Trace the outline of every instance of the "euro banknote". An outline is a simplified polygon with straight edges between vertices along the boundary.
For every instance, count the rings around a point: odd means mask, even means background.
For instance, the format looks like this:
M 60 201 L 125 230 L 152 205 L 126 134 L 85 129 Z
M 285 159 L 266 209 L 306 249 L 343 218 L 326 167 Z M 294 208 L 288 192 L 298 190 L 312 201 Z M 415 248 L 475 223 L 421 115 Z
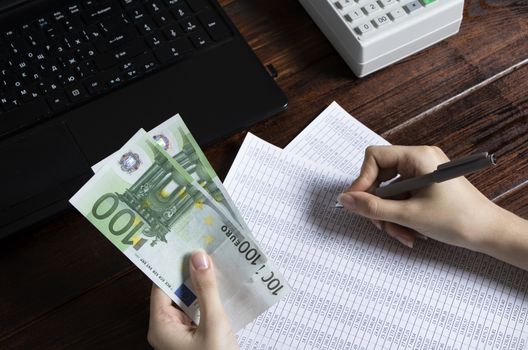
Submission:
M 235 329 L 239 329 L 277 301 L 290 289 L 284 279 L 267 260 L 248 230 L 241 230 L 226 211 L 210 193 L 216 193 L 205 186 L 202 177 L 194 177 L 185 169 L 195 169 L 198 158 L 191 151 L 184 157 L 178 152 L 167 153 L 163 144 L 141 129 L 120 151 L 113 154 L 92 179 L 69 201 L 142 271 L 181 307 L 194 321 L 199 322 L 199 307 L 189 277 L 187 260 L 191 252 L 199 248 L 204 249 L 212 255 L 217 269 L 220 292 L 224 304 Z M 264 278 L 256 278 L 258 273 L 273 276 L 273 284 Z
M 179 114 L 176 115 L 149 131 L 148 135 L 154 140 L 170 155 L 195 179 L 209 192 L 214 199 L 228 211 L 231 217 L 241 230 L 249 230 L 244 220 L 214 170 Z M 91 167 L 95 173 L 113 156 L 109 156 Z

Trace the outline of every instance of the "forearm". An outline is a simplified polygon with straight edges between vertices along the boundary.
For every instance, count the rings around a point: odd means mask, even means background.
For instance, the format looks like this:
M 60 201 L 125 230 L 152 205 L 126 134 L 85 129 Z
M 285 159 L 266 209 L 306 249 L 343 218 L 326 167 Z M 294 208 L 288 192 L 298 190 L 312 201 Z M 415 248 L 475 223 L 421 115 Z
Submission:
M 497 214 L 493 224 L 489 226 L 489 230 L 486 235 L 487 239 L 483 241 L 479 251 L 503 261 L 528 271 L 528 221 L 508 211 L 497 206 Z

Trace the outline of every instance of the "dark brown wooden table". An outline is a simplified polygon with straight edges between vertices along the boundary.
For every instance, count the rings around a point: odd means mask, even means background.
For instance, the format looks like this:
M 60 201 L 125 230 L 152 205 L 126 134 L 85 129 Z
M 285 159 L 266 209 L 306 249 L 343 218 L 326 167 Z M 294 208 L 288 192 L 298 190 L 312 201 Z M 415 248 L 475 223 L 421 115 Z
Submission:
M 493 151 L 499 158 L 499 165 L 491 171 L 481 171 L 468 177 L 489 198 L 521 216 L 528 218 L 528 0 L 466 0 L 462 26 L 458 34 L 400 62 L 362 79 L 355 77 L 296 0 L 223 0 L 221 3 L 264 64 L 272 64 L 278 71 L 277 82 L 289 98 L 289 110 L 248 130 L 280 147 L 284 146 L 334 100 L 368 126 L 394 144 L 428 144 L 440 146 L 451 158 L 479 150 Z M 122 255 L 78 213 L 71 209 L 55 218 L 0 243 L 1 282 L 0 287 L 0 349 L 42 349 L 53 348 L 96 349 L 100 348 L 119 349 L 149 348 L 146 338 L 150 281 Z M 245 135 L 245 130 L 207 148 L 206 154 L 221 177 L 225 176 Z

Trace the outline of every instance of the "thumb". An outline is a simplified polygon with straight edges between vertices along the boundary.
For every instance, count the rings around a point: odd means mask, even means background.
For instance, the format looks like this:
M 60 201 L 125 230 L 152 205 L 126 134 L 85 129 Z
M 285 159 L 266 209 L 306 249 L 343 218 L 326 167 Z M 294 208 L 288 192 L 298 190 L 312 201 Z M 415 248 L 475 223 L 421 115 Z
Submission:
M 410 215 L 408 206 L 405 201 L 383 199 L 366 192 L 355 191 L 342 193 L 337 198 L 338 202 L 346 209 L 350 211 L 366 217 L 370 219 L 379 220 L 397 223 L 406 226 L 409 222 Z
M 215 325 L 223 321 L 225 316 L 222 304 L 220 300 L 214 268 L 212 260 L 208 254 L 203 250 L 197 250 L 191 255 L 190 262 L 190 272 L 193 286 L 197 296 L 200 308 L 200 320 L 199 329 L 207 333 L 206 329 L 213 329 Z

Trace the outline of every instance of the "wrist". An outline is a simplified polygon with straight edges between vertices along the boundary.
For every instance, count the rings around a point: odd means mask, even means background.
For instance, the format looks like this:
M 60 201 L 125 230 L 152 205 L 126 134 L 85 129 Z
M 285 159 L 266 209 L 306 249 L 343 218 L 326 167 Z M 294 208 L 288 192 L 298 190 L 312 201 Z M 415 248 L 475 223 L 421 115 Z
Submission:
M 528 269 L 528 261 L 526 257 L 528 253 L 528 222 L 520 217 L 494 204 L 494 214 L 489 216 L 488 226 L 485 230 L 481 240 L 476 250 L 480 252 L 491 256 L 521 268 Z
M 495 256 L 496 251 L 506 244 L 508 236 L 507 230 L 509 225 L 508 222 L 512 219 L 509 217 L 511 213 L 498 206 L 489 200 L 487 207 L 481 209 L 481 216 L 483 219 L 478 226 L 478 231 L 474 237 L 474 241 L 470 243 L 473 245 L 473 250 L 489 255 Z

